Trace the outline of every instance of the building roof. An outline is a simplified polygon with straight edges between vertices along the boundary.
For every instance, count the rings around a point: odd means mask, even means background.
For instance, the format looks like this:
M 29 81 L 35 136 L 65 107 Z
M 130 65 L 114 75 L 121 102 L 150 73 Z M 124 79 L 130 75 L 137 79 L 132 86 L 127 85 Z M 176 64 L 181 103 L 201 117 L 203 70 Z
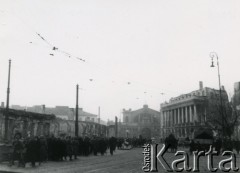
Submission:
M 70 108 L 66 106 L 57 106 L 54 108 L 45 108 L 45 112 L 48 113 L 58 115 L 66 115 L 64 116 L 69 115 Z
M 45 114 L 53 114 L 59 116 L 71 116 L 76 114 L 76 110 L 75 108 L 71 108 L 67 106 L 62 106 L 50 107 L 46 107 L 42 105 L 34 105 L 36 106 L 28 107 L 27 108 L 27 110 L 31 112 L 42 114 L 45 112 Z M 79 116 L 82 117 L 86 117 L 97 118 L 98 116 L 98 115 L 86 112 L 85 110 L 84 112 L 82 108 L 79 108 L 78 111 Z M 13 108 L 17 110 L 24 110 L 26 107 L 21 106 L 17 105 L 12 105 Z
M 93 117 L 98 117 L 98 115 L 86 112 L 82 110 L 79 110 L 78 112 L 79 116 Z
M 203 101 L 207 99 L 211 94 L 215 95 L 219 95 L 219 90 L 213 89 L 214 88 L 205 87 L 204 88 L 192 91 L 192 92 L 186 94 L 182 94 L 176 97 L 171 98 L 169 101 L 161 104 L 161 108 L 168 107 L 166 106 L 171 106 L 182 103 L 192 101 Z M 222 96 L 223 98 L 226 94 L 226 92 L 223 88 L 222 92 Z
M 33 119 L 42 120 L 52 120 L 56 118 L 57 117 L 53 114 L 44 114 L 32 112 L 30 112 L 22 110 L 8 109 L 8 115 L 11 117 L 17 117 L 15 118 L 21 117 Z M 0 108 L 0 113 L 5 114 L 6 114 L 6 108 Z
M 130 110 L 125 110 L 125 109 L 122 111 L 131 113 L 131 115 L 139 114 L 140 113 L 145 111 L 148 112 L 152 112 L 158 114 L 160 114 L 160 112 L 152 109 L 147 106 L 149 105 L 143 105 L 143 108 L 132 111 L 131 112 L 131 108 Z

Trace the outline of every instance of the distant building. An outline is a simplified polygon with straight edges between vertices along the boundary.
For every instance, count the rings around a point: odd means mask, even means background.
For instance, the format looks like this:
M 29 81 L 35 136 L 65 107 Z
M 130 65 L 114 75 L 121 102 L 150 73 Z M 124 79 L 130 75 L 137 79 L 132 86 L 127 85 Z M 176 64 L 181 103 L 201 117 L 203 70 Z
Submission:
M 112 120 L 108 120 L 107 123 L 108 126 L 115 125 L 115 122 Z
M 234 91 L 233 100 L 233 104 L 239 111 L 240 109 L 240 82 L 236 82 L 235 84 L 234 82 Z
M 118 132 L 118 136 L 121 137 L 137 137 L 142 136 L 143 138 L 147 138 L 149 139 L 153 137 L 158 137 L 160 133 L 160 112 L 149 108 L 148 105 L 144 105 L 143 108 L 136 110 L 132 111 L 131 109 L 127 110 L 123 109 L 123 122 L 119 123 Z
M 11 107 L 12 109 L 21 110 L 25 110 L 31 112 L 39 113 L 44 114 L 53 114 L 58 118 L 60 118 L 66 120 L 75 120 L 76 113 L 76 109 L 74 108 L 70 108 L 67 106 L 46 107 L 44 106 L 46 105 L 37 105 L 30 107 L 25 107 L 18 105 L 12 105 Z M 79 116 L 78 117 L 79 121 L 83 121 L 99 123 L 98 115 L 86 112 L 81 108 L 79 108 L 78 113 Z M 102 120 L 101 119 L 100 124 L 105 124 L 107 123 Z
M 94 122 L 98 123 L 98 115 L 90 113 L 83 111 L 83 109 L 81 108 L 79 108 L 78 113 L 79 116 L 78 117 L 79 121 L 83 121 Z M 74 121 L 75 119 L 75 114 L 76 114 L 74 111 Z
M 11 105 L 11 108 L 17 110 L 26 110 L 26 107 L 18 105 Z
M 191 92 L 187 94 L 183 94 L 175 98 L 171 98 L 169 102 L 161 104 L 161 138 L 166 138 L 170 133 L 174 134 L 178 138 L 187 138 L 185 137 L 193 138 L 194 132 L 195 132 L 201 129 L 209 129 L 209 127 L 214 128 L 214 126 L 209 120 L 210 115 L 214 113 L 218 116 L 220 116 L 216 106 L 220 105 L 220 94 L 219 90 L 211 89 L 213 88 L 203 87 L 203 82 L 199 82 L 199 89 Z M 222 97 L 223 103 L 228 102 L 228 96 L 223 86 L 221 90 L 222 92 Z
M 0 107 L 2 108 L 6 107 L 4 105 L 4 102 L 1 102 L 1 106 Z
M 57 115 L 55 116 L 66 120 L 73 120 L 73 116 L 74 114 L 73 109 L 72 109 L 67 106 L 57 106 L 54 108 L 46 108 L 44 104 L 43 107 L 43 112 L 46 113 L 51 113 Z
M 46 114 L 52 114 L 56 115 L 56 117 L 67 120 L 73 120 L 73 110 L 75 109 L 72 109 L 67 106 L 63 106 L 49 107 L 45 107 L 45 105 L 37 105 L 30 107 L 26 107 L 18 105 L 12 105 L 11 108 L 13 109 L 20 110 L 24 110 L 37 113 Z
M 100 119 L 100 121 L 97 122 L 101 122 L 99 124 L 101 124 L 101 125 L 107 125 L 107 122 L 101 119 Z M 99 118 L 98 118 L 99 119 Z
M 240 82 L 235 82 L 234 85 L 234 94 L 232 98 L 232 102 L 234 107 L 237 111 L 240 111 Z M 233 138 L 238 139 L 240 139 L 240 126 L 239 124 L 236 128 L 235 126 Z

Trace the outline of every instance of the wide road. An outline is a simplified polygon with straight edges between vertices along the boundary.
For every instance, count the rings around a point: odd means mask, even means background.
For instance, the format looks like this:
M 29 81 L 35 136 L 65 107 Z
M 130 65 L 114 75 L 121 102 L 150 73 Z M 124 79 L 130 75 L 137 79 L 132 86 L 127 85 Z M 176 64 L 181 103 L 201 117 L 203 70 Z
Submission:
M 0 170 L 15 172 L 38 173 L 48 172 L 53 173 L 96 173 L 111 172 L 115 173 L 130 172 L 128 173 L 142 172 L 141 167 L 143 160 L 143 155 L 140 153 L 143 151 L 140 147 L 136 149 L 126 150 L 117 150 L 112 157 L 109 152 L 103 156 L 100 155 L 96 156 L 80 157 L 76 160 L 70 161 L 48 162 L 43 164 L 39 166 L 38 165 L 34 168 L 31 167 L 29 163 L 26 166 L 26 168 L 19 168 L 16 166 L 8 167 L 6 163 L 0 163 Z
M 135 173 L 142 172 L 143 158 L 143 153 L 142 155 L 143 149 L 141 148 L 136 148 L 129 150 L 116 150 L 113 156 L 108 154 L 103 156 L 97 155 L 99 156 L 78 157 L 78 159 L 73 161 L 48 162 L 34 168 L 27 164 L 26 168 L 18 168 L 17 166 L 9 167 L 8 168 L 7 163 L 0 163 L 0 171 L 4 171 L 34 173 L 64 173 Z M 207 157 L 201 157 L 200 160 L 200 172 L 209 172 L 207 169 Z M 166 153 L 164 156 L 166 160 L 170 165 L 173 160 L 177 160 L 173 153 Z M 214 157 L 214 167 L 218 167 L 218 162 L 224 158 L 217 156 L 219 157 Z M 158 172 L 166 172 L 159 163 L 158 165 Z M 237 155 L 237 166 L 240 166 L 239 155 Z M 190 156 L 190 166 L 192 166 L 192 156 Z M 221 170 L 217 172 L 222 172 Z

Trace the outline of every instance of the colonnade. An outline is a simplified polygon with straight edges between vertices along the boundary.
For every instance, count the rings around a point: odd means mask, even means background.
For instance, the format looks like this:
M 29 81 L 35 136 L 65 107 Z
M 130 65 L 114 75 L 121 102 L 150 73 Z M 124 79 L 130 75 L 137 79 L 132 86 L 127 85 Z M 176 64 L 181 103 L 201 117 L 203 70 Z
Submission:
M 206 121 L 206 114 L 207 114 L 206 110 L 206 106 L 203 104 L 193 104 L 195 103 L 191 104 L 180 105 L 177 107 L 168 107 L 162 108 L 161 124 L 163 135 L 165 137 L 171 133 L 175 134 L 178 137 L 190 137 L 193 133 L 197 126 L 204 126 Z
M 197 109 L 197 105 L 193 104 L 195 105 L 189 105 L 180 107 L 167 110 L 162 111 L 162 125 L 165 127 L 169 127 L 177 125 L 182 125 L 182 124 L 198 122 L 198 116 Z

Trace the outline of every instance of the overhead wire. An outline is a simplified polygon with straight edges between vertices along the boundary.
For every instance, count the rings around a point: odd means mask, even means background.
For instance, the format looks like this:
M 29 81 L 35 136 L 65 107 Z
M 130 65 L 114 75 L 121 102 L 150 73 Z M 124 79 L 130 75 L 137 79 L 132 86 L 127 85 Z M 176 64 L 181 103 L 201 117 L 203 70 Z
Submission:
M 58 52 L 69 58 L 74 58 L 83 62 L 87 61 L 86 60 L 77 56 L 74 55 L 66 51 L 61 49 L 55 45 L 51 43 L 48 39 L 35 29 L 28 23 L 25 22 L 20 16 L 13 13 L 14 12 L 10 13 L 8 11 L 8 14 L 11 14 L 16 18 L 22 22 L 22 24 L 30 30 L 37 35 L 38 39 L 39 38 L 45 43 L 49 46 L 50 50 Z M 54 56 L 53 52 L 48 55 Z M 33 43 L 31 40 L 29 43 Z
M 57 46 L 56 45 L 51 43 L 48 39 L 39 32 L 36 31 L 32 26 L 28 24 L 22 19 L 21 19 L 19 15 L 15 15 L 14 13 L 14 16 L 20 20 L 24 25 L 26 27 L 33 31 L 37 36 L 39 38 L 48 45 L 48 46 L 51 50 L 52 51 L 58 52 L 65 56 L 69 58 L 73 58 L 80 61 L 85 63 L 91 66 L 93 66 L 98 67 L 94 69 L 96 70 L 100 70 L 106 72 L 105 68 L 102 67 L 97 64 L 91 62 L 79 57 L 80 56 L 76 56 L 66 51 L 61 49 Z M 121 76 L 117 74 L 114 75 L 118 78 L 117 80 L 113 79 L 111 79 L 111 83 L 113 83 L 120 86 L 125 85 L 133 85 L 137 84 L 145 87 L 146 88 L 143 92 L 147 91 L 152 93 L 153 90 L 155 90 L 154 93 L 160 93 L 158 94 L 164 93 L 165 95 L 168 93 L 177 93 L 174 91 L 172 91 L 164 89 L 160 90 L 159 87 L 153 86 L 151 86 L 148 84 L 143 83 L 138 81 L 132 80 L 121 80 L 122 78 L 122 76 Z M 54 56 L 54 53 L 49 53 L 49 55 Z M 95 79 L 93 78 L 89 81 L 93 81 Z M 32 43 L 31 41 L 30 43 Z

